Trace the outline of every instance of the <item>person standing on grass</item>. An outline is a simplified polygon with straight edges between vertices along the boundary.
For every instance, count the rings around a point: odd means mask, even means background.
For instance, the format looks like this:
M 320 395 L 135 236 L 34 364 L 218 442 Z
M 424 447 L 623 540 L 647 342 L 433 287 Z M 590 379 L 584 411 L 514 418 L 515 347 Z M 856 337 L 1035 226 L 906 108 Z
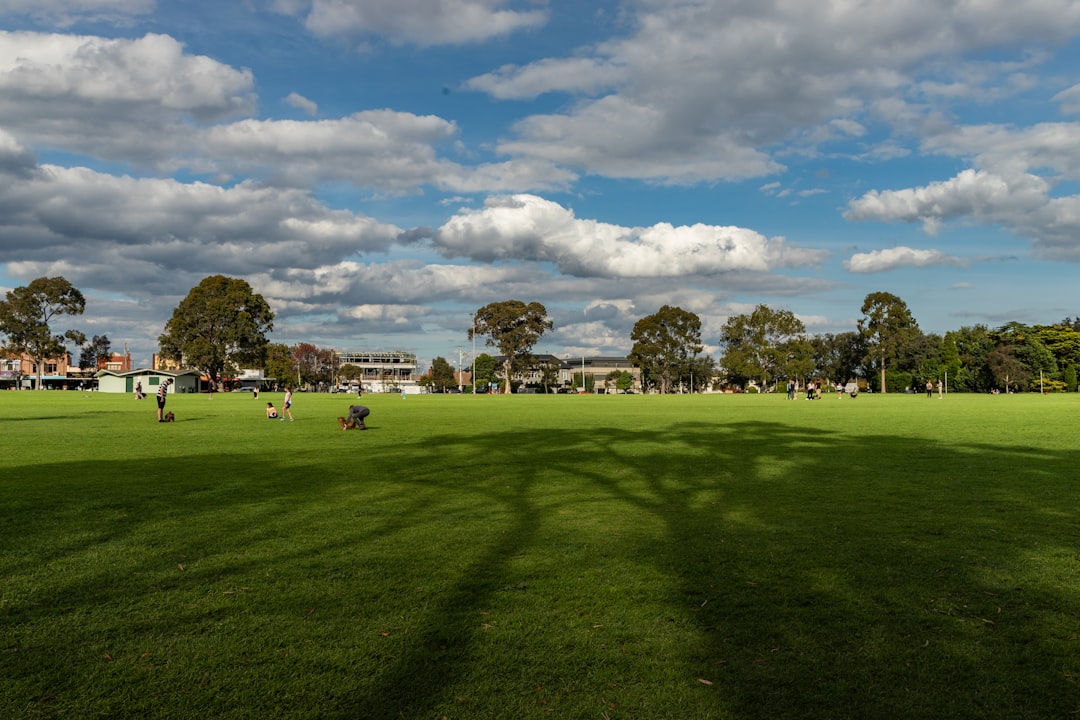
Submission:
M 939 379 L 937 383 L 937 388 L 939 400 L 943 398 L 943 382 Z
M 284 422 L 284 415 L 288 415 L 289 422 L 293 421 L 293 417 L 291 411 L 292 398 L 293 392 L 291 386 L 286 386 L 282 412 L 282 416 L 278 419 Z
M 928 399 L 932 397 L 933 389 L 933 384 L 929 379 L 926 384 L 926 391 Z
M 136 382 L 134 390 L 136 399 L 140 400 L 144 398 L 145 396 L 143 392 L 142 387 L 141 381 Z
M 173 382 L 173 378 L 169 378 L 160 384 L 157 393 L 157 419 L 159 423 L 164 422 L 164 411 L 168 389 Z

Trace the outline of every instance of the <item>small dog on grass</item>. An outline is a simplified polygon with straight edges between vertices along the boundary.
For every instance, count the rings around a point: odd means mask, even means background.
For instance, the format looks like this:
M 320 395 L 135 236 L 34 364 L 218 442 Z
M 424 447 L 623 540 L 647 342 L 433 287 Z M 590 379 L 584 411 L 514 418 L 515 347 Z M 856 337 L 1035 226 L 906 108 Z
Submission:
M 173 411 L 169 411 L 164 414 L 163 418 L 163 422 L 175 422 L 175 417 Z
M 341 430 L 345 430 L 356 429 L 357 425 L 356 421 L 352 420 L 347 420 L 343 416 L 338 416 L 337 418 Z

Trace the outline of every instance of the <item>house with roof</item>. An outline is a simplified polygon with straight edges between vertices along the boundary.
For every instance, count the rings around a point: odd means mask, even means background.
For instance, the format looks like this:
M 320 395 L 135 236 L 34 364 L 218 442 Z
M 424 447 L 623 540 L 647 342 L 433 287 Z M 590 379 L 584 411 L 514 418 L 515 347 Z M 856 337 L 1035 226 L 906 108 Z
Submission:
M 633 378 L 633 388 L 637 390 L 641 389 L 641 371 L 627 357 L 593 356 L 584 356 L 576 358 L 569 358 L 561 361 L 560 379 L 563 385 L 568 387 L 573 386 L 584 377 L 586 385 L 598 390 L 602 389 L 606 391 L 614 392 L 614 388 L 606 388 L 606 377 L 613 372 L 628 372 Z
M 124 393 L 134 393 L 135 384 L 141 383 L 142 391 L 148 395 L 156 394 L 159 385 L 168 378 L 172 378 L 174 383 L 171 393 L 194 393 L 199 392 L 200 371 L 193 369 L 171 370 L 158 370 L 141 368 L 129 371 L 99 370 L 96 374 L 99 392 Z

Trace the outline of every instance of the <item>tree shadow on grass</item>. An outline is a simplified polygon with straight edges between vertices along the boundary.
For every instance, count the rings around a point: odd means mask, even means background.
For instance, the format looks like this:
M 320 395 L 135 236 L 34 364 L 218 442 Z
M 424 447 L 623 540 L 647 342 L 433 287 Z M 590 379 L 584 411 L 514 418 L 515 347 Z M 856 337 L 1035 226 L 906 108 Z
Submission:
M 60 496 L 7 505 L 5 525 L 23 531 L 18 542 L 7 541 L 2 576 L 11 579 L 79 559 L 86 567 L 52 579 L 49 598 L 8 596 L 3 622 L 30 625 L 58 617 L 69 629 L 89 608 L 118 607 L 117 626 L 146 638 L 230 634 L 251 612 L 290 628 L 293 645 L 303 622 L 324 647 L 251 648 L 259 663 L 281 666 L 281 686 L 223 698 L 175 676 L 166 694 L 154 684 L 113 712 L 160 711 L 163 700 L 174 704 L 173 718 L 196 711 L 220 716 L 394 718 L 439 716 L 500 717 L 500 709 L 629 717 L 835 718 L 840 717 L 1064 717 L 1080 708 L 1077 599 L 1077 452 L 1033 453 L 1031 449 L 908 441 L 888 436 L 847 437 L 773 422 L 726 426 L 692 423 L 639 431 L 611 428 L 533 432 L 498 429 L 430 436 L 396 457 L 375 454 L 358 467 L 332 455 L 285 469 L 250 454 L 172 459 L 166 466 L 138 460 L 79 469 L 144 479 L 84 498 Z M 480 610 L 499 606 L 506 625 L 519 617 L 544 618 L 544 603 L 588 605 L 590 595 L 639 593 L 645 623 L 626 599 L 605 617 L 613 629 L 575 635 L 562 657 L 558 639 L 539 638 L 531 648 L 499 645 L 486 637 Z M 33 648 L 16 641 L 1 662 L 17 684 L 67 686 L 69 693 L 102 670 L 71 672 L 71 661 L 48 642 Z M 181 592 L 184 610 L 131 600 L 131 575 L 143 575 L 134 587 L 163 600 Z M 275 567 L 303 567 L 307 587 L 278 587 Z M 226 662 L 206 671 L 214 684 L 245 676 Z M 551 678 L 551 703 L 543 706 L 528 678 Z M 402 578 L 366 596 L 374 575 L 395 572 Z M 506 697 L 463 697 L 469 688 L 502 687 Z M 310 675 L 311 696 L 283 678 Z M 645 580 L 604 572 L 638 565 Z M 61 463 L 39 469 L 43 478 L 71 472 Z M 70 538 L 49 537 L 49 524 L 70 529 Z M 569 558 L 582 566 L 576 575 L 556 566 Z M 82 641 L 95 649 L 103 640 L 90 632 Z M 455 517 L 474 537 L 455 534 Z M 430 543 L 403 554 L 414 538 Z M 277 590 L 286 600 L 259 600 Z M 114 545 L 132 554 L 109 557 Z M 475 518 L 491 518 L 479 533 Z M 272 643 L 270 631 L 252 642 Z M 484 685 L 480 673 L 500 675 Z
M 538 501 L 539 473 L 571 475 L 639 517 L 653 517 L 665 530 L 630 548 L 634 557 L 668 577 L 667 599 L 676 622 L 687 618 L 697 629 L 698 640 L 674 657 L 651 659 L 686 667 L 687 708 L 670 708 L 624 707 L 629 716 L 686 717 L 685 712 L 736 717 L 1061 717 L 1080 709 L 1077 599 L 1071 590 L 1079 576 L 1074 549 L 1080 533 L 1075 513 L 1077 452 L 1032 453 L 1024 449 L 908 442 L 888 436 L 849 438 L 772 423 L 743 423 L 734 429 L 690 423 L 647 433 L 594 427 L 587 433 L 556 430 L 542 434 L 490 433 L 469 440 L 475 451 L 512 470 L 516 485 L 500 499 L 516 522 L 428 613 L 437 626 L 463 607 L 481 607 L 496 587 L 516 580 L 507 558 L 544 550 L 533 545 L 553 510 Z M 425 637 L 355 703 L 372 717 L 406 717 L 447 710 L 442 690 L 462 668 L 432 660 L 433 637 Z M 456 637 L 476 636 L 464 623 L 449 632 Z M 598 458 L 593 472 L 581 454 Z M 454 658 L 468 663 L 464 650 Z

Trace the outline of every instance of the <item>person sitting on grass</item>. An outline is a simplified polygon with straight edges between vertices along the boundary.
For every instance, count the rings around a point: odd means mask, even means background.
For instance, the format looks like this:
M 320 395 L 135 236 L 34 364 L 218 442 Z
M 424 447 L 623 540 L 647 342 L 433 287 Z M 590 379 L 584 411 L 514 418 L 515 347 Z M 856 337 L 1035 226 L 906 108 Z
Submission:
M 277 411 L 274 406 L 271 402 L 267 402 L 266 407 L 266 419 L 278 419 L 278 415 Z

